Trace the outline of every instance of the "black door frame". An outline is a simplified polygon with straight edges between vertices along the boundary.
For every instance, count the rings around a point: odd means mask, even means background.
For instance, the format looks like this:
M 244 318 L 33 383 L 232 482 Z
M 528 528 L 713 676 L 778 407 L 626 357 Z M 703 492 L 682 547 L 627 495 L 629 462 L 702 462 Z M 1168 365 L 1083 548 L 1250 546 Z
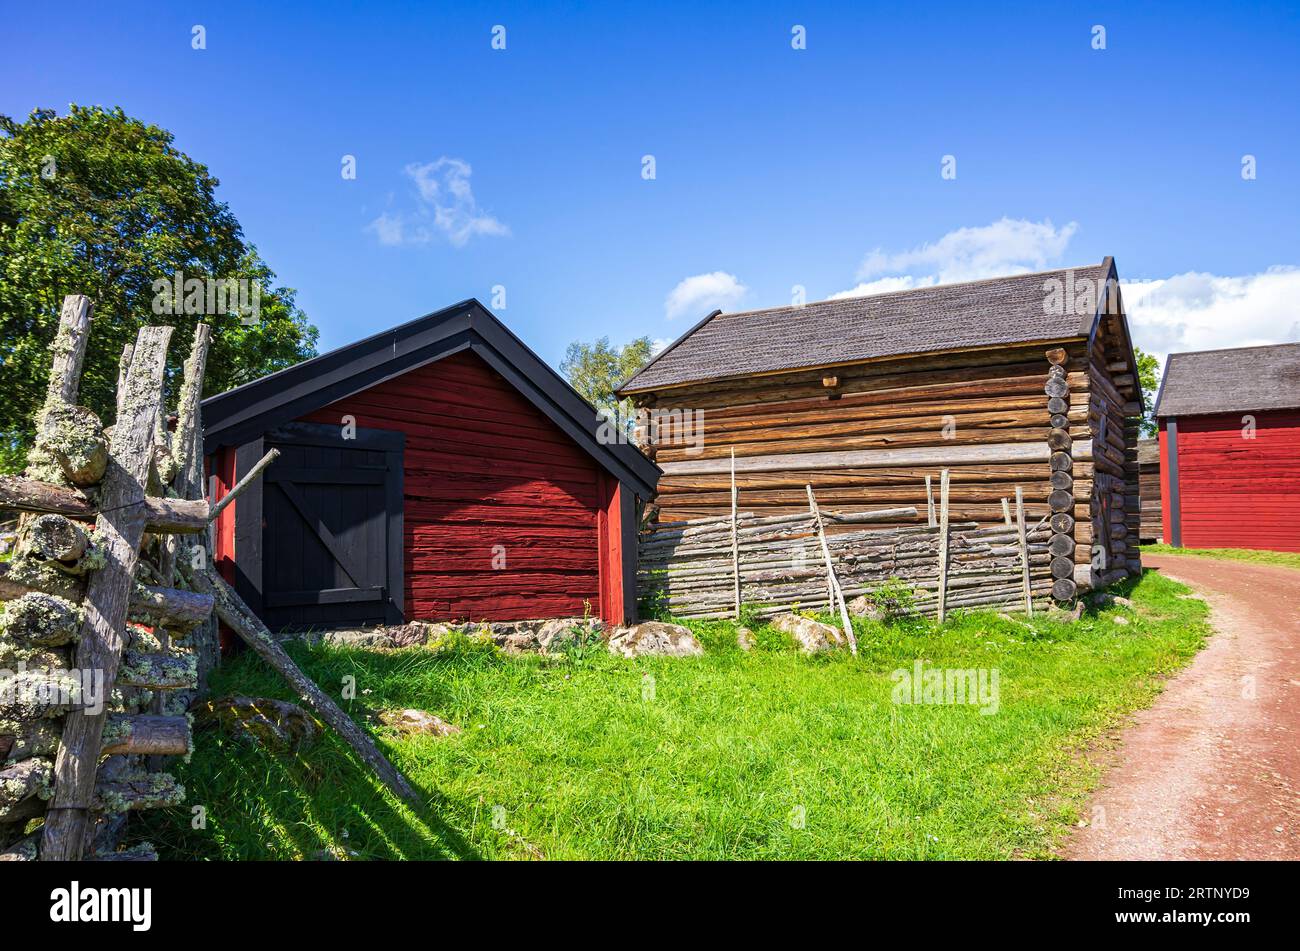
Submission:
M 384 452 L 389 477 L 385 483 L 386 533 L 385 624 L 405 623 L 404 600 L 404 519 L 403 462 L 405 434 L 399 431 L 356 427 L 352 437 L 344 438 L 342 427 L 337 425 L 293 422 L 283 425 L 237 447 L 235 454 L 236 482 L 244 477 L 264 455 L 266 442 L 285 442 L 334 448 L 375 450 Z M 264 523 L 263 480 L 258 479 L 240 496 L 235 507 L 235 589 L 258 616 L 264 616 L 266 607 L 263 586 L 264 531 L 271 530 Z M 278 463 L 273 463 L 267 472 L 272 472 Z

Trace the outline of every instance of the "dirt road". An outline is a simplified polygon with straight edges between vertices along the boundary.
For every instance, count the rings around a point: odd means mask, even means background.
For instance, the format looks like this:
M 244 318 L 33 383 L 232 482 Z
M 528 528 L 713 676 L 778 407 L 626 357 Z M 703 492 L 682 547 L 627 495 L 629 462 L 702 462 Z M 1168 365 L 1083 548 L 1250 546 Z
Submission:
M 1074 833 L 1061 854 L 1070 859 L 1300 859 L 1300 569 L 1186 556 L 1143 555 L 1144 564 L 1193 587 L 1210 605 L 1214 634 L 1203 651 L 1123 733 L 1116 759 L 1086 814 L 1090 824 Z

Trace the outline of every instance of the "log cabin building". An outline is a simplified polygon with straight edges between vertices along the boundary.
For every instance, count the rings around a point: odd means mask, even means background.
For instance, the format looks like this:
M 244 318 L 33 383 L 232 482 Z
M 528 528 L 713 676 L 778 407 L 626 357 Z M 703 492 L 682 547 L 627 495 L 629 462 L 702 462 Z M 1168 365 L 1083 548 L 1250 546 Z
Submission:
M 601 440 L 602 421 L 594 408 L 478 302 L 471 299 L 203 401 L 202 410 L 211 502 L 216 503 L 273 447 L 281 456 L 217 518 L 215 548 L 218 567 L 271 629 L 395 624 L 410 620 L 491 621 L 597 616 L 614 625 L 635 618 L 636 499 L 652 496 L 659 470 L 631 444 Z
M 1160 471 L 1160 451 L 1158 437 L 1139 439 L 1138 448 L 1139 478 L 1141 517 L 1139 538 L 1142 543 L 1159 543 L 1163 537 L 1161 476 Z
M 1175 546 L 1300 551 L 1300 427 L 1300 342 L 1280 345 L 1170 354 L 1154 409 L 1158 421 L 1163 535 L 1165 542 Z
M 1029 525 L 1048 518 L 1052 527 L 1051 593 L 1061 599 L 1138 571 L 1139 496 L 1136 445 L 1142 396 L 1114 261 L 1108 258 L 1099 265 L 753 311 L 709 314 L 618 389 L 639 410 L 639 441 L 663 471 L 652 516 L 667 522 L 729 514 L 732 454 L 741 510 L 767 516 L 807 510 L 805 485 L 813 486 L 820 506 L 836 510 L 913 506 L 926 513 L 926 475 L 937 485 L 941 469 L 951 470 L 950 518 L 993 525 L 1003 520 L 1002 502 L 1023 487 Z

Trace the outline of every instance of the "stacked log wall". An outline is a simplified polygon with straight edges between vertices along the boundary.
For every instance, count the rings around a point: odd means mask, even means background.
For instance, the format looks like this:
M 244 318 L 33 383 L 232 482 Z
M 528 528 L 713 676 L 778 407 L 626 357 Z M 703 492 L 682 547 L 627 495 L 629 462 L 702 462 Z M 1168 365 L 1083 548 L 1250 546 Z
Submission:
M 1140 406 L 1137 400 L 1138 382 L 1132 374 L 1119 315 L 1106 315 L 1090 342 L 1071 349 L 1082 349 L 1079 361 L 1086 365 L 1084 391 L 1088 409 L 1087 424 L 1072 426 L 1072 437 L 1091 440 L 1092 460 L 1076 464 L 1076 581 L 1082 590 L 1111 583 L 1141 570 L 1138 542 L 1141 524 L 1141 498 L 1137 452 Z
M 922 521 L 916 508 L 853 513 L 820 512 L 828 533 L 826 553 L 845 599 L 874 595 L 895 580 L 910 588 L 912 602 L 904 610 L 929 615 L 938 614 L 942 586 L 946 608 L 979 607 L 1023 608 L 1025 604 L 1024 559 L 1028 559 L 1030 597 L 1044 602 L 1052 591 L 1050 528 L 1043 522 L 1026 526 L 1023 554 L 1018 543 L 1018 529 L 1001 524 L 985 529 L 974 523 L 949 523 L 946 546 L 942 544 L 943 528 Z M 731 548 L 731 518 L 713 517 L 687 523 L 670 523 L 640 536 L 638 595 L 651 613 L 665 612 L 679 618 L 735 617 L 734 585 L 738 585 L 740 601 L 758 617 L 805 609 L 834 611 L 827 584 L 827 570 L 818 550 L 816 523 L 808 510 L 801 514 L 761 517 L 741 512 L 736 519 L 736 548 Z M 910 522 L 896 527 L 876 526 Z
M 1046 438 L 1052 422 L 1044 393 L 1050 366 L 1044 355 L 1049 343 L 910 357 L 672 388 L 636 397 L 638 408 L 658 413 L 660 423 L 650 426 L 648 452 L 664 470 L 657 500 L 659 518 L 675 522 L 730 513 L 730 474 L 725 462 L 735 450 L 740 507 L 760 515 L 792 514 L 806 509 L 805 485 L 812 485 L 820 503 L 838 509 L 911 506 L 926 509 L 925 476 L 936 480 L 943 467 L 951 471 L 951 519 L 991 527 L 1003 522 L 1002 498 L 1013 499 L 1016 485 L 1023 486 L 1030 525 L 1048 515 L 1053 478 Z M 1086 439 L 1089 415 L 1087 354 L 1080 350 L 1063 369 L 1071 392 L 1081 394 L 1067 403 L 1063 415 L 1072 432 Z M 904 461 L 888 466 L 867 457 L 874 451 L 896 451 Z M 771 460 L 778 471 L 746 472 L 746 465 Z M 811 455 L 807 468 L 778 457 Z M 925 464 L 907 461 L 909 455 L 926 455 Z
M 1161 493 L 1161 483 L 1158 441 L 1153 438 L 1139 441 L 1138 452 L 1139 468 L 1140 538 L 1142 542 L 1159 543 L 1163 537 L 1163 527 Z
M 1076 527 L 1081 518 L 1079 510 L 1081 502 L 1090 510 L 1091 506 L 1089 480 L 1076 478 L 1075 456 L 1084 464 L 1083 453 L 1076 449 L 1075 440 L 1079 435 L 1087 436 L 1086 425 L 1072 424 L 1071 412 L 1078 414 L 1080 408 L 1087 405 L 1086 400 L 1076 392 L 1073 403 L 1069 379 L 1072 370 L 1086 379 L 1088 367 L 1087 354 L 1076 351 L 1072 357 L 1070 347 L 1048 349 L 1044 356 L 1049 365 L 1045 390 L 1050 429 L 1047 434 L 1047 443 L 1050 451 L 1051 487 L 1048 503 L 1051 514 L 1050 568 L 1053 597 L 1062 602 L 1076 596 L 1078 589 L 1078 545 L 1076 541 Z M 1083 439 L 1079 447 L 1088 443 Z

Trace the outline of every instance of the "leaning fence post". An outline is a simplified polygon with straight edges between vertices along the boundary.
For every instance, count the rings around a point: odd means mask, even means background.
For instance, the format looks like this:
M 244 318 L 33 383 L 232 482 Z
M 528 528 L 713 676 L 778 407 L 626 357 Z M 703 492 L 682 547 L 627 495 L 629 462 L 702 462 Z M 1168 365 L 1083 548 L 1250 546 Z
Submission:
M 145 488 L 153 455 L 156 416 L 163 411 L 161 396 L 167 346 L 173 329 L 169 327 L 141 327 L 129 373 L 124 416 L 115 421 L 113 444 L 114 461 L 101 487 L 95 535 L 103 540 L 104 564 L 91 575 L 86 587 L 85 609 L 76 656 L 78 670 L 102 672 L 103 682 L 109 690 L 115 684 L 125 642 L 128 603 L 145 528 Z M 54 790 L 42 832 L 40 856 L 43 860 L 75 860 L 81 858 L 86 844 L 106 716 L 75 708 L 66 717 L 54 766 Z
M 935 504 L 933 494 L 931 476 L 926 473 L 925 480 L 927 503 L 927 515 L 929 527 L 937 527 Z
M 1021 486 L 1017 485 L 1015 490 L 1016 500 L 1016 521 L 1019 547 L 1022 569 L 1022 576 L 1023 594 L 1026 612 L 1029 617 L 1033 616 L 1029 559 L 1024 510 L 1023 493 Z
M 1012 517 L 1009 506 L 1008 499 L 1004 497 L 1001 500 L 1001 504 L 1003 515 L 1005 525 L 1009 527 L 1013 525 Z
M 735 449 L 731 447 L 731 549 L 734 586 L 734 610 L 735 618 L 739 621 L 741 609 L 741 591 L 740 572 L 738 554 L 738 527 L 737 523 L 738 495 L 735 473 Z
M 77 401 L 93 308 L 89 298 L 83 295 L 66 295 L 63 301 L 55 340 L 52 347 L 53 361 L 48 379 L 46 398 L 37 420 L 37 431 L 40 436 L 48 436 L 51 425 L 49 417 L 52 410 L 74 406 Z
M 826 565 L 831 602 L 830 607 L 832 613 L 838 604 L 842 624 L 852 655 L 857 655 L 857 644 L 841 586 L 835 573 L 823 521 L 810 484 L 807 484 L 807 490 L 814 527 L 818 535 Z
M 946 615 L 946 588 L 948 575 L 949 547 L 949 470 L 945 469 L 941 472 L 939 542 L 938 618 L 938 623 L 943 623 Z

